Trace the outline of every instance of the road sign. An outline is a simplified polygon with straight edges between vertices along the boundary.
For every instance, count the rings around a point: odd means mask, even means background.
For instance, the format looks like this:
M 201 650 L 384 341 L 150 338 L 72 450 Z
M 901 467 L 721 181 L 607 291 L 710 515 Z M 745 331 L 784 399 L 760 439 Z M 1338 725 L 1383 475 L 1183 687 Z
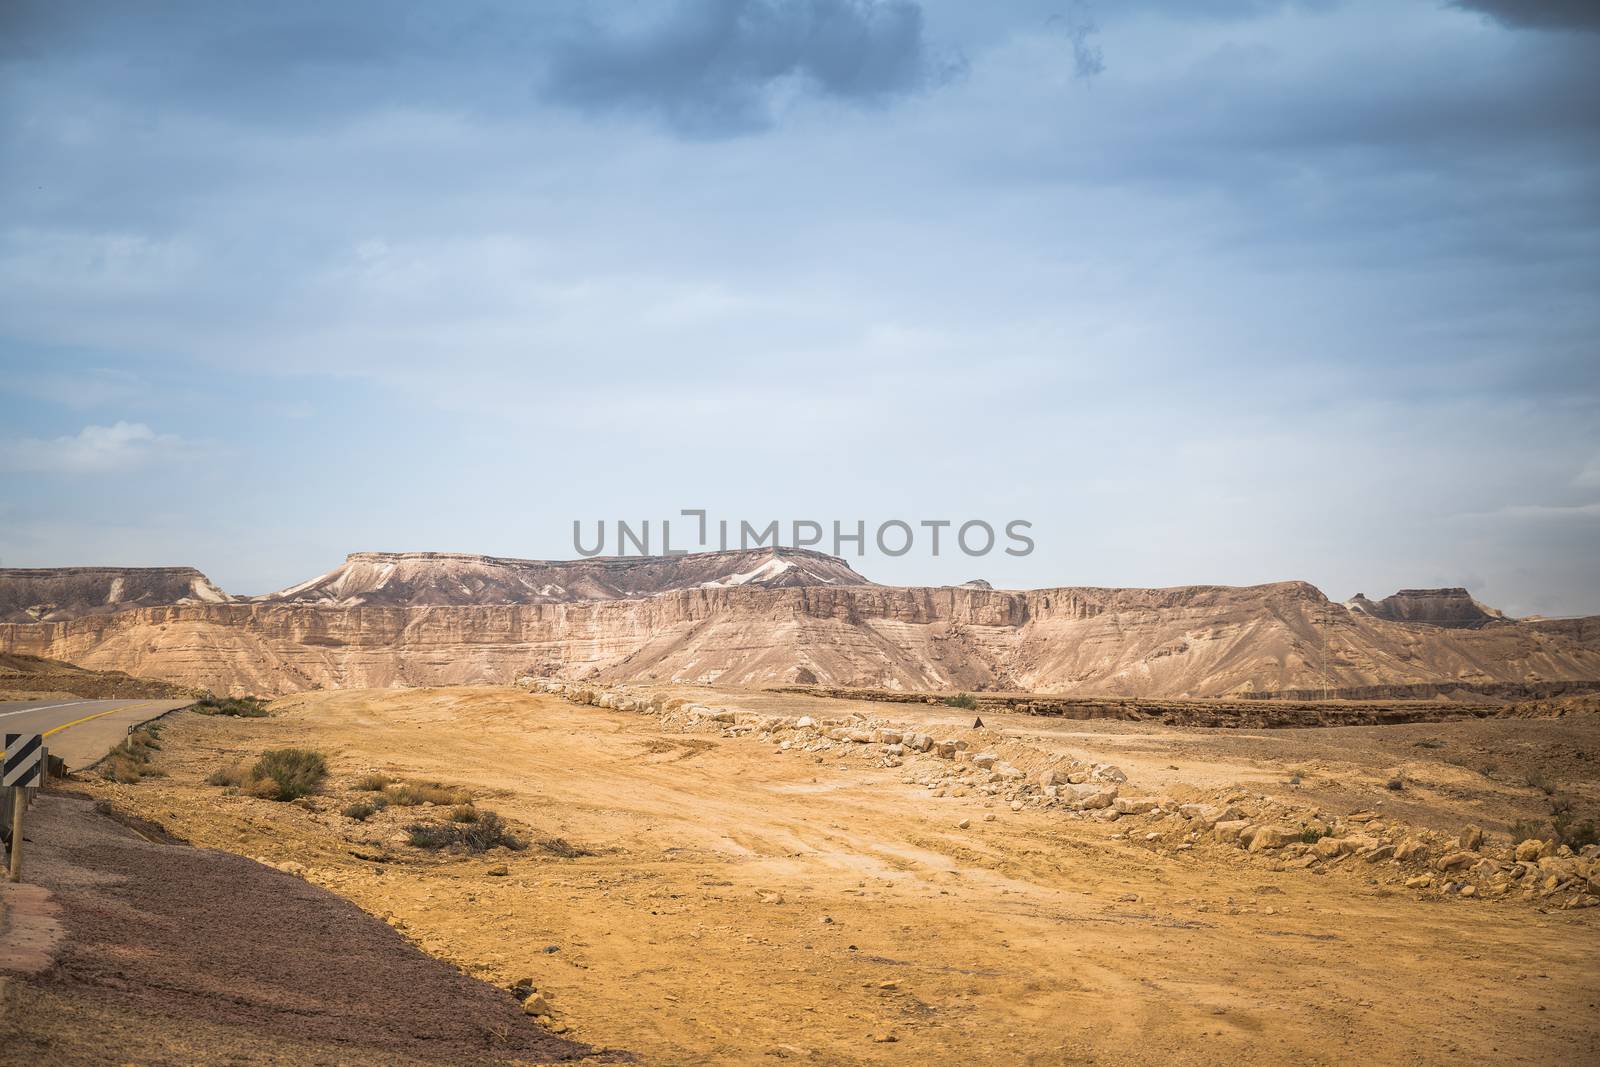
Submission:
M 43 734 L 4 734 L 5 750 L 3 770 L 0 774 L 0 786 L 38 786 L 43 782 Z

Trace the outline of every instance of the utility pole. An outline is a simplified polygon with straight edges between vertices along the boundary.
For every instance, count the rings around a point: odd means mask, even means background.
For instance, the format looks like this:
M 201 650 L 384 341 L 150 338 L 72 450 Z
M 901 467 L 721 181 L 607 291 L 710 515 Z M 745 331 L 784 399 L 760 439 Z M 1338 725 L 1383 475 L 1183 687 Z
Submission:
M 1321 660 L 1322 690 L 1322 699 L 1325 703 L 1328 699 L 1327 652 L 1327 629 L 1331 608 L 1324 608 L 1321 620 L 1322 651 Z

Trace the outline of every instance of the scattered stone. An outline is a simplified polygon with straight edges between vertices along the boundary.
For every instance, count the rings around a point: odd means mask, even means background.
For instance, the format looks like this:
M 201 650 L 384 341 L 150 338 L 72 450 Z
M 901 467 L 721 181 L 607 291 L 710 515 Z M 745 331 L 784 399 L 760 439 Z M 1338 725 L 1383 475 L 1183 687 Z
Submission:
M 966 818 L 962 818 L 957 824 L 958 828 L 963 830 L 969 828 L 971 824 L 970 819 Z
M 1469 825 L 1463 829 L 1458 839 L 1459 849 L 1471 851 L 1478 850 L 1482 845 L 1484 838 L 1484 831 L 1476 825 Z
M 1407 837 L 1395 848 L 1394 859 L 1403 862 L 1415 861 L 1421 862 L 1426 860 L 1428 850 L 1426 845 L 1418 839 L 1413 837 Z
M 498 865 L 488 869 L 487 875 L 491 877 L 504 877 L 509 875 L 509 868 L 504 865 Z
M 1300 839 L 1301 832 L 1298 828 L 1279 824 L 1269 824 L 1252 828 L 1241 834 L 1240 841 L 1251 853 L 1281 848 Z
M 1534 862 L 1540 858 L 1544 848 L 1544 843 L 1537 839 L 1526 839 L 1517 845 L 1514 853 L 1516 861 L 1525 863 Z

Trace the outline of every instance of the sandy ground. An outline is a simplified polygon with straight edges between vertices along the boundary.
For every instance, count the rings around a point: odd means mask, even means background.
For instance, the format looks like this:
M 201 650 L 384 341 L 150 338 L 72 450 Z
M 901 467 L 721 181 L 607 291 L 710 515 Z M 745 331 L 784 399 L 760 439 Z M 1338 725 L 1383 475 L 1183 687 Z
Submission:
M 407 943 L 391 929 L 337 896 L 285 873 L 224 852 L 192 848 L 125 826 L 98 812 L 89 798 L 56 790 L 40 796 L 28 814 L 27 886 L 6 885 L 43 897 L 54 934 L 43 962 L 9 952 L 14 939 L 29 932 L 27 918 L 7 913 L 0 945 L 0 1063 L 101 1064 L 464 1064 L 600 1062 L 602 1058 L 538 1028 L 505 992 L 465 976 Z
M 1289 871 L 1226 846 L 1160 855 L 1130 840 L 1125 827 L 1008 808 L 981 796 L 935 798 L 894 769 L 791 752 L 752 739 L 669 732 L 654 717 L 612 712 L 497 688 L 308 694 L 279 701 L 270 720 L 225 720 L 181 712 L 168 718 L 156 764 L 168 777 L 96 790 L 198 844 L 303 866 L 304 876 L 383 918 L 425 949 L 501 986 L 529 977 L 552 996 L 558 1026 L 591 1045 L 632 1050 L 644 1063 L 1017 1064 L 1451 1063 L 1467 1057 L 1528 1064 L 1596 1063 L 1600 918 L 1592 911 L 1544 911 L 1523 902 L 1442 899 L 1397 892 L 1356 870 Z M 1599 732 L 1589 719 L 1446 724 L 1257 735 L 1112 723 L 991 722 L 1045 745 L 1116 760 L 1140 778 L 1281 785 L 1299 766 L 1302 786 L 1347 811 L 1384 799 L 1440 823 L 1536 808 L 1536 790 L 1446 762 L 1455 751 L 1504 760 L 1553 745 L 1594 752 Z M 565 859 L 541 847 L 462 858 L 422 853 L 402 843 L 404 824 L 442 812 L 393 808 L 362 825 L 338 815 L 358 775 L 373 770 L 464 785 L 533 839 L 558 837 L 594 854 Z M 218 765 L 290 743 L 327 752 L 335 771 L 326 795 L 305 806 L 228 795 L 201 782 Z M 1399 800 L 1384 796 L 1381 779 L 1399 762 L 1427 781 Z M 746 707 L 803 713 L 805 699 L 748 694 Z M 963 712 L 895 707 L 893 715 L 956 722 Z M 1578 773 L 1562 786 L 1587 791 L 1594 776 Z

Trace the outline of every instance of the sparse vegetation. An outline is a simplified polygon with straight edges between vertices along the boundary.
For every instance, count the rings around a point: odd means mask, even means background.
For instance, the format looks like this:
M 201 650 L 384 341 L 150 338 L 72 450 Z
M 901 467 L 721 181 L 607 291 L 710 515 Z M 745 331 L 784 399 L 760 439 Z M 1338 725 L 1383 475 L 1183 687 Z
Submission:
M 159 736 L 160 726 L 152 724 L 134 731 L 120 744 L 114 748 L 108 757 L 102 773 L 111 780 L 123 784 L 134 784 L 144 777 L 159 776 L 150 767 L 153 752 L 160 749 Z
M 1510 827 L 1510 835 L 1512 843 L 1516 844 L 1526 840 L 1533 839 L 1544 840 L 1548 834 L 1545 825 L 1535 820 L 1522 819 L 1512 823 Z
M 975 697 L 969 693 L 960 693 L 945 698 L 944 702 L 947 706 L 967 710 L 975 710 L 979 707 Z
M 477 854 L 499 846 L 516 851 L 526 848 L 526 843 L 515 836 L 501 818 L 492 811 L 478 812 L 475 821 L 467 823 L 454 822 L 439 824 L 416 823 L 408 827 L 410 843 L 415 847 L 433 850 L 451 849 Z
M 321 754 L 312 750 L 291 748 L 265 751 L 250 772 L 257 784 L 251 792 L 281 801 L 291 801 L 315 792 L 327 776 L 326 760 Z M 275 788 L 264 787 L 269 781 Z
M 236 788 L 242 786 L 247 777 L 248 772 L 241 761 L 237 761 L 232 764 L 219 768 L 206 778 L 206 784 L 214 786 L 231 787 Z
M 439 806 L 454 806 L 472 803 L 471 791 L 462 788 L 446 786 L 437 782 L 398 782 L 384 786 L 383 793 L 389 803 L 399 806 L 415 806 L 427 803 Z
M 1525 779 L 1527 785 L 1548 795 L 1553 795 L 1555 791 L 1555 785 L 1551 779 L 1541 771 L 1528 772 Z
M 256 718 L 267 717 L 270 713 L 266 710 L 265 701 L 253 696 L 239 697 L 218 697 L 214 695 L 204 696 L 192 706 L 193 710 L 204 715 Z
M 346 817 L 362 823 L 373 815 L 387 807 L 387 803 L 382 796 L 363 798 L 352 803 L 343 808 L 341 813 Z
M 356 782 L 353 788 L 358 791 L 375 792 L 381 792 L 396 781 L 388 775 L 374 772 L 364 776 Z
M 1589 845 L 1600 844 L 1600 830 L 1593 819 L 1578 820 L 1571 810 L 1567 809 L 1556 813 L 1552 820 L 1556 839 L 1559 843 L 1564 844 L 1575 851 Z
M 247 771 L 241 760 L 219 769 L 206 778 L 207 784 L 233 788 L 251 795 L 279 801 L 292 801 L 316 792 L 327 777 L 326 759 L 320 752 L 304 749 L 267 750 Z
M 1300 841 L 1306 844 L 1314 844 L 1323 837 L 1329 836 L 1329 831 L 1315 828 L 1305 828 L 1300 835 Z
M 592 851 L 573 845 L 562 837 L 539 838 L 535 843 L 541 849 L 551 854 L 564 858 L 574 858 L 593 855 Z

